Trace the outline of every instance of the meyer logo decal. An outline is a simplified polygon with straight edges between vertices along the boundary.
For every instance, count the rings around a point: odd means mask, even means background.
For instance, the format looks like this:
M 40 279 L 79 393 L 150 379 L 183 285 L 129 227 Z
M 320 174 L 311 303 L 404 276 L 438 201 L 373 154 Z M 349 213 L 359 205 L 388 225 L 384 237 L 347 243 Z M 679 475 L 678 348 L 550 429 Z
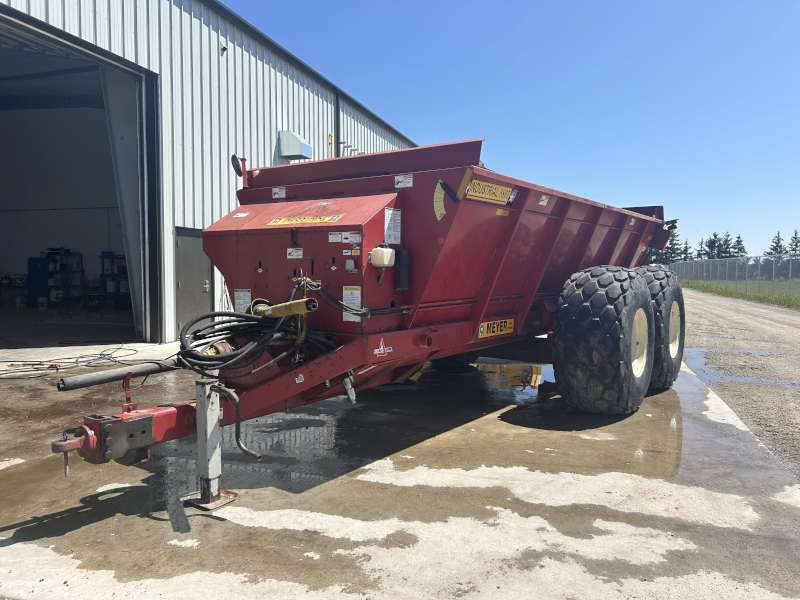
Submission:
M 303 224 L 304 223 L 321 223 L 336 222 L 344 216 L 340 214 L 338 215 L 315 217 L 278 218 L 274 219 L 266 224 L 271 226 L 278 225 Z
M 517 192 L 512 188 L 473 179 L 470 183 L 467 189 L 467 198 L 498 204 L 505 206 L 512 203 Z
M 381 338 L 380 345 L 378 348 L 373 351 L 373 354 L 378 357 L 382 357 L 393 351 L 393 347 L 386 347 L 383 338 Z
M 488 322 L 481 322 L 478 335 L 479 338 L 484 338 L 514 333 L 514 319 L 502 319 Z

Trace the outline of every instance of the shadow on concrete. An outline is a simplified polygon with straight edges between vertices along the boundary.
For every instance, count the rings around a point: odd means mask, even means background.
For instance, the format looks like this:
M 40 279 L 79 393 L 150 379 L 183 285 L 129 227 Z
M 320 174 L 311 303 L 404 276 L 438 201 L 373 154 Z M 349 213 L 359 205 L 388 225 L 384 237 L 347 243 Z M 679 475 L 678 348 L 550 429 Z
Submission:
M 502 421 L 514 425 L 529 428 L 556 431 L 583 431 L 597 429 L 618 423 L 630 417 L 632 415 L 610 415 L 586 413 L 569 407 L 559 396 L 549 400 L 526 405 L 521 405 L 503 413 L 500 417 Z
M 41 310 L 30 308 L 0 308 L 0 349 L 38 348 L 81 345 L 127 343 L 136 341 L 132 312 L 126 311 L 104 310 L 100 313 L 94 312 L 88 314 L 86 309 L 72 308 L 65 312 L 54 309 Z

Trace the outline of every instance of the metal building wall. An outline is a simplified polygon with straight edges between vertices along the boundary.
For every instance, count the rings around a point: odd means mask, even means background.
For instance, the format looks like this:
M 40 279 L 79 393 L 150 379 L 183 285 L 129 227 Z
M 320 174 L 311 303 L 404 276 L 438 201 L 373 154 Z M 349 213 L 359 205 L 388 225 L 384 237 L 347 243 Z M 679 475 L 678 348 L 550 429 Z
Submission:
M 238 182 L 228 164 L 230 153 L 247 157 L 249 166 L 265 166 L 281 163 L 276 151 L 277 131 L 289 129 L 304 137 L 314 147 L 314 159 L 329 158 L 329 134 L 335 132 L 337 90 L 271 48 L 234 21 L 220 14 L 227 10 L 213 0 L 0 0 L 1 2 L 111 52 L 160 75 L 161 168 L 163 257 L 163 330 L 167 341 L 175 337 L 175 296 L 174 227 L 205 228 L 236 206 L 235 192 Z M 391 131 L 340 95 L 340 138 L 365 153 L 408 147 L 414 144 Z M 214 288 L 219 301 L 223 287 L 221 278 L 217 272 Z
M 340 103 L 340 137 L 343 144 L 342 156 L 354 154 L 381 152 L 410 147 L 404 140 L 372 119 L 366 114 L 355 106 L 342 99 Z

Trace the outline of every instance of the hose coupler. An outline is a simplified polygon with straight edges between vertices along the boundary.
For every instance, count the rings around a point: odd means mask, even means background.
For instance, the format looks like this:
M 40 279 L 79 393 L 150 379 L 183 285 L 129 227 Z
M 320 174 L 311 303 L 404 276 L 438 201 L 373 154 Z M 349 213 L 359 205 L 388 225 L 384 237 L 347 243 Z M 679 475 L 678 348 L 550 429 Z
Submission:
M 252 307 L 252 314 L 264 317 L 276 318 L 313 312 L 318 309 L 318 303 L 316 299 L 310 298 L 304 298 L 271 306 L 267 304 L 258 304 Z

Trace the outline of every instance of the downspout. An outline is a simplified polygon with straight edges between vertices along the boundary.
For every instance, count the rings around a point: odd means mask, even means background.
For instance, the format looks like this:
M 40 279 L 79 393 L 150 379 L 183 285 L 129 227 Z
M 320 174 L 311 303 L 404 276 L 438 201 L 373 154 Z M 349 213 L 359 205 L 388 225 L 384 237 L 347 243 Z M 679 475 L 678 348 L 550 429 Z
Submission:
M 340 157 L 341 153 L 341 149 L 340 114 L 340 98 L 338 92 L 335 96 L 335 109 L 334 132 L 334 145 L 335 157 Z

